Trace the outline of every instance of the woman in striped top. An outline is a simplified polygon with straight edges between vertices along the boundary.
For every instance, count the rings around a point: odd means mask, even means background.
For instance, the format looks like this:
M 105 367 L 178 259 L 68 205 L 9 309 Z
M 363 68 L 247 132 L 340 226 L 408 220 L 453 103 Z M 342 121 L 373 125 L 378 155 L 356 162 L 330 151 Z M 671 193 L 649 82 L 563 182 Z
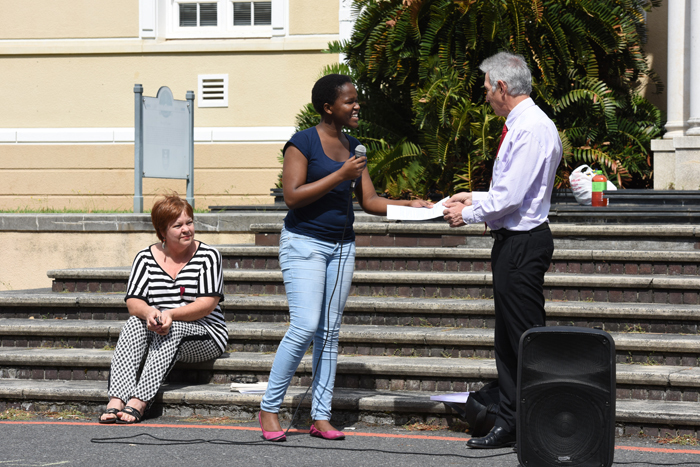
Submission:
M 193 208 L 176 194 L 165 196 L 154 205 L 151 216 L 159 242 L 138 252 L 132 266 L 125 300 L 131 316 L 122 329 L 112 361 L 109 379 L 109 401 L 106 412 L 99 419 L 100 423 L 138 423 L 153 400 L 164 379 L 177 361 L 193 363 L 213 359 L 221 355 L 226 348 L 228 333 L 219 303 L 223 298 L 223 274 L 221 256 L 217 250 L 194 239 Z M 143 369 L 139 377 L 138 370 L 144 358 Z

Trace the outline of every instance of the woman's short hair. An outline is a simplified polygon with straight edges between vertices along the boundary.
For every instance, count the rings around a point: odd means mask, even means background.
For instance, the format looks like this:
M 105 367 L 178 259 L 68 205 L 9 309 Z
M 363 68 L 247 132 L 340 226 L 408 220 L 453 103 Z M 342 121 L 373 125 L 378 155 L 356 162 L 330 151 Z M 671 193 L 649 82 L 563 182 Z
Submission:
M 324 104 L 328 103 L 332 105 L 338 97 L 341 88 L 347 83 L 352 83 L 351 77 L 340 74 L 330 74 L 322 77 L 316 82 L 312 89 L 312 104 L 314 108 L 320 115 L 324 115 Z
M 507 52 L 501 52 L 484 60 L 479 67 L 484 73 L 488 73 L 489 77 L 489 81 L 493 91 L 497 88 L 497 83 L 499 80 L 507 83 L 507 93 L 512 96 L 530 95 L 532 91 L 532 80 L 530 70 L 523 56 L 514 54 Z
M 193 209 L 190 204 L 176 193 L 172 193 L 163 196 L 163 198 L 158 200 L 153 206 L 151 213 L 151 219 L 157 236 L 161 242 L 165 240 L 165 234 L 168 228 L 184 211 L 189 217 L 193 218 Z

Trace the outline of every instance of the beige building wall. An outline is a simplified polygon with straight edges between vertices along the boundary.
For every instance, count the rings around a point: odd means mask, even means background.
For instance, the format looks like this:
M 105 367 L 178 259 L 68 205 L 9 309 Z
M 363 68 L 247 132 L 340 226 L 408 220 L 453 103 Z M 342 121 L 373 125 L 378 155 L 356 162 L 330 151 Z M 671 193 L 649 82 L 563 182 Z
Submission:
M 339 2 L 331 0 L 290 0 L 290 35 L 296 35 L 319 34 L 339 34 L 338 16 L 339 10 Z
M 119 267 L 130 266 L 137 252 L 149 245 L 158 241 L 154 233 L 134 232 L 104 233 L 90 232 L 86 233 L 72 232 L 0 232 L 0 241 L 13 247 L 5 251 L 0 267 L 0 290 L 18 290 L 51 287 L 51 281 L 46 274 L 48 270 L 74 268 Z M 196 232 L 196 239 L 212 245 L 254 243 L 253 235 L 244 233 L 216 233 Z M 28 255 L 36 260 L 27 260 Z
M 131 210 L 133 206 L 134 177 L 133 168 L 134 84 L 143 84 L 144 96 L 155 96 L 159 87 L 167 84 L 176 99 L 184 99 L 188 90 L 197 92 L 198 75 L 228 74 L 228 108 L 199 108 L 195 99 L 195 197 L 198 210 L 211 205 L 271 204 L 270 190 L 275 184 L 281 167 L 277 159 L 284 142 L 292 133 L 298 111 L 310 100 L 311 88 L 324 66 L 337 62 L 339 56 L 323 52 L 329 41 L 339 39 L 339 0 L 283 0 L 286 21 L 282 35 L 266 39 L 201 38 L 169 40 L 164 22 L 165 6 L 171 0 L 155 0 L 157 27 L 152 39 L 141 39 L 141 18 L 150 0 L 117 0 L 101 2 L 90 0 L 0 2 L 0 77 L 5 97 L 0 115 L 0 210 Z M 144 179 L 144 208 L 149 210 L 155 194 L 174 189 L 184 195 L 186 184 L 183 180 Z
M 80 211 L 113 210 L 130 211 L 133 206 L 134 176 L 134 144 L 74 145 L 16 144 L 12 145 L 0 145 L 0 210 L 22 209 L 27 210 L 66 209 Z M 255 205 L 272 203 L 270 190 L 276 183 L 280 168 L 277 158 L 281 144 L 218 144 L 195 144 L 195 174 L 194 181 L 195 205 L 197 209 L 225 205 Z M 157 194 L 173 189 L 185 196 L 186 181 L 147 178 L 143 180 L 144 208 L 150 209 Z
M 0 40 L 23 39 L 81 39 L 104 38 L 139 38 L 139 0 L 111 0 L 107 1 L 91 0 L 62 0 L 58 1 L 42 0 L 0 0 Z
M 296 113 L 310 100 L 311 88 L 325 65 L 338 62 L 337 55 L 307 51 L 291 53 L 278 52 L 240 53 L 195 53 L 123 55 L 57 55 L 38 58 L 21 56 L 4 57 L 0 58 L 0 81 L 6 94 L 0 118 L 0 128 L 51 128 L 60 127 L 75 128 L 134 127 L 134 83 L 143 84 L 145 96 L 155 96 L 160 86 L 169 86 L 175 99 L 184 100 L 188 89 L 197 92 L 198 74 L 229 74 L 229 103 L 227 108 L 195 108 L 195 127 L 228 127 L 293 126 Z
M 0 40 L 73 39 L 118 38 L 139 38 L 139 0 L 113 0 L 107 1 L 85 0 L 63 0 L 59 1 L 39 0 L 0 0 Z M 339 2 L 332 0 L 289 0 L 289 35 L 338 34 L 338 22 Z

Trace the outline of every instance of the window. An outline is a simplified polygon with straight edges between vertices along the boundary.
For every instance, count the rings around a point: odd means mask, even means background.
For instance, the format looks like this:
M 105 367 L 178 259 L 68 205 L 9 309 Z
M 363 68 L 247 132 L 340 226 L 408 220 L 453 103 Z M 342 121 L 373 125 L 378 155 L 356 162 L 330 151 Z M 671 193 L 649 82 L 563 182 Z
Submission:
M 168 23 L 167 38 L 269 38 L 275 36 L 284 36 L 286 22 L 284 17 L 287 7 L 286 0 L 168 0 L 168 15 L 171 19 Z
M 179 3 L 179 27 L 195 27 L 218 26 L 218 17 L 217 13 L 218 7 L 217 3 Z
M 240 2 L 233 2 L 233 26 L 245 26 L 272 25 L 272 9 L 271 2 L 254 2 L 256 1 Z

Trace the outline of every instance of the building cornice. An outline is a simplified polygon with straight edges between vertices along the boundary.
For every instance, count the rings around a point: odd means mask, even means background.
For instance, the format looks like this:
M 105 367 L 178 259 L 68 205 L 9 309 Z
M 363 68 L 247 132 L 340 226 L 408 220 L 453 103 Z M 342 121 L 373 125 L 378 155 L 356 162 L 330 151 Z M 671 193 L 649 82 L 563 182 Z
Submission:
M 127 143 L 134 144 L 134 128 L 0 128 L 0 144 L 88 144 Z M 294 134 L 295 128 L 291 126 L 287 127 L 194 127 L 194 143 L 268 143 L 283 144 Z
M 327 49 L 329 42 L 338 40 L 339 35 L 312 35 L 308 36 L 290 36 L 279 38 L 251 39 L 188 39 L 146 40 L 137 38 L 129 39 L 57 39 L 35 40 L 0 40 L 0 56 L 53 55 L 86 55 L 109 54 L 164 54 L 187 53 L 243 53 L 258 52 L 262 53 L 295 52 L 319 52 Z

